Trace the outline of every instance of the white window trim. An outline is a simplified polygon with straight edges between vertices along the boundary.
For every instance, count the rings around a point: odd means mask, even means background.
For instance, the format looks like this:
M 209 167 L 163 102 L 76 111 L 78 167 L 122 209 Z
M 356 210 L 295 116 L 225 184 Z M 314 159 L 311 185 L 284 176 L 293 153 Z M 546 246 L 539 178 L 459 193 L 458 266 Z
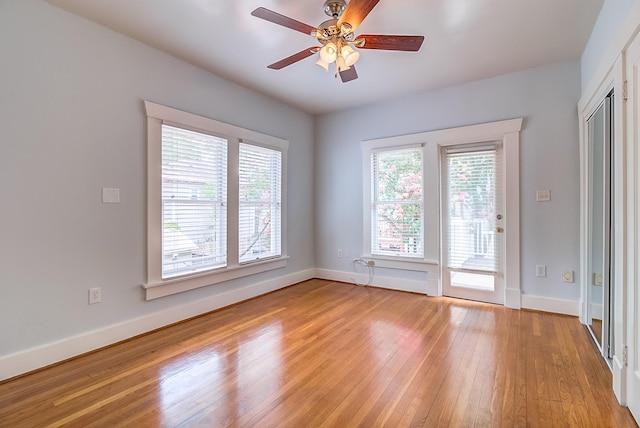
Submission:
M 439 265 L 440 255 L 440 202 L 439 197 L 440 169 L 439 164 L 441 147 L 477 143 L 499 140 L 503 142 L 504 176 L 510 178 L 503 183 L 506 201 L 505 226 L 511 231 L 505 240 L 505 300 L 505 306 L 518 309 L 521 307 L 519 219 L 519 140 L 523 122 L 522 117 L 507 120 L 392 137 L 362 141 L 361 146 L 363 154 L 363 241 L 364 258 L 375 260 L 376 265 L 397 269 L 407 269 L 409 262 L 424 264 L 424 269 L 415 268 L 410 270 L 430 270 L 428 266 Z M 371 153 L 378 150 L 401 148 L 418 144 L 423 145 L 423 195 L 438 195 L 436 202 L 424 200 L 424 259 L 419 259 L 404 257 L 385 257 L 381 259 L 370 254 L 371 242 Z M 440 282 L 438 295 L 442 294 Z
M 145 290 L 145 299 L 149 300 L 246 276 L 285 267 L 288 260 L 286 245 L 286 173 L 288 141 L 168 107 L 146 101 L 144 103 L 147 119 L 147 282 L 142 285 Z M 213 270 L 174 278 L 162 279 L 161 252 L 162 208 L 161 193 L 161 154 L 162 124 L 166 124 L 218 136 L 228 138 L 228 154 L 237 154 L 229 157 L 227 187 L 228 200 L 227 213 L 227 266 Z M 282 169 L 281 256 L 253 262 L 239 262 L 238 247 L 238 146 L 240 142 L 249 143 L 282 151 Z

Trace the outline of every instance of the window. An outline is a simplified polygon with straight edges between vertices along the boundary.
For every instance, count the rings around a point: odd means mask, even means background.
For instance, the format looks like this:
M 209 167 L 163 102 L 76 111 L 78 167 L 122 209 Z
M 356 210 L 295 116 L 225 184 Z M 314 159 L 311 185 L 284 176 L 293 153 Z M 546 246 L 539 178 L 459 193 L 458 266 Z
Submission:
M 371 153 L 371 182 L 372 186 L 371 217 L 371 254 L 414 257 L 423 257 L 423 198 L 422 149 L 420 147 L 376 152 Z
M 239 149 L 239 261 L 242 262 L 280 256 L 281 247 L 280 236 L 281 200 L 281 151 L 241 143 Z
M 452 148 L 443 152 L 446 188 L 444 190 L 446 221 L 447 229 L 446 233 L 447 267 L 451 271 L 468 271 L 494 273 L 499 269 L 501 245 L 495 241 L 501 237 L 496 232 L 496 216 L 502 213 L 502 202 L 500 197 L 502 193 L 499 148 L 495 145 L 489 148 L 473 147 L 460 149 Z
M 162 124 L 162 278 L 214 269 L 226 265 L 227 179 L 227 143 L 226 139 Z
M 148 242 L 146 298 L 150 299 L 286 266 L 285 235 L 283 226 L 285 167 L 288 142 L 283 140 L 145 101 L 148 120 Z

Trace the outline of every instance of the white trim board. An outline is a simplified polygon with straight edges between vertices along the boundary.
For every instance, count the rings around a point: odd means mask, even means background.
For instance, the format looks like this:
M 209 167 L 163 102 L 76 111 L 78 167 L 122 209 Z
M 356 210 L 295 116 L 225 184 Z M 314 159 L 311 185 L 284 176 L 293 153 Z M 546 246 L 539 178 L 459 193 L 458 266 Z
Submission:
M 527 309 L 574 316 L 579 316 L 580 312 L 580 302 L 577 300 L 569 300 L 522 294 L 521 299 L 523 309 Z
M 310 279 L 314 278 L 314 269 L 308 269 L 236 289 L 229 292 L 206 298 L 103 328 L 5 356 L 0 357 L 0 380 L 4 380 L 78 356 L 154 330 L 246 300 Z
M 374 275 L 371 284 L 366 285 L 393 290 L 425 294 L 431 296 L 437 296 L 438 288 L 438 279 L 428 279 L 424 281 L 411 280 L 380 276 L 381 275 Z M 367 284 L 369 278 L 368 274 L 353 272 L 324 269 L 315 269 L 315 277 L 317 278 L 356 284 Z
M 580 302 L 576 300 L 570 300 L 528 295 L 520 295 L 522 309 L 528 309 L 552 313 L 575 316 L 579 315 Z M 438 288 L 438 279 L 429 279 L 425 282 L 420 281 L 385 277 L 378 275 L 374 275 L 372 281 L 371 286 L 388 289 L 426 294 L 430 296 L 436 297 Z M 323 269 L 315 269 L 315 278 L 331 280 L 349 283 L 365 284 L 368 280 L 368 275 L 360 273 Z

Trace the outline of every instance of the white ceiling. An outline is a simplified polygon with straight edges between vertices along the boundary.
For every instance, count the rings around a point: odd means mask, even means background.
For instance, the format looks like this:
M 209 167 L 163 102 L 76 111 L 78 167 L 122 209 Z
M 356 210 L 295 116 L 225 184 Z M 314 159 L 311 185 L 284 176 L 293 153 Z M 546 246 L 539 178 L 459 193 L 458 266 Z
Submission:
M 323 0 L 47 0 L 53 4 L 101 24 L 220 76 L 314 114 L 357 106 L 415 92 L 431 90 L 562 61 L 579 59 L 604 0 L 381 0 L 359 27 L 356 34 L 392 34 L 425 35 L 425 40 L 419 52 L 392 52 L 377 50 L 362 50 L 357 66 L 359 79 L 345 83 L 314 64 L 316 57 L 311 57 L 278 71 L 267 69 L 267 65 L 318 43 L 312 37 L 252 16 L 251 11 L 261 6 L 316 27 L 328 18 L 323 11 Z

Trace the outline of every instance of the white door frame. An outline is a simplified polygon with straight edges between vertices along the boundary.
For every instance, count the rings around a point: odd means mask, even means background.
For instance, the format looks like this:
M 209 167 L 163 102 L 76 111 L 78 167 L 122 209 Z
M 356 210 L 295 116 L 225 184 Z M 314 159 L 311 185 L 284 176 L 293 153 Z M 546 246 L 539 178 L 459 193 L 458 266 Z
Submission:
M 637 286 L 640 279 L 640 241 L 637 236 L 640 225 L 640 185 L 638 185 L 640 162 L 640 151 L 638 147 L 640 141 L 640 35 L 635 37 L 625 53 L 626 66 L 624 72 L 627 89 L 625 94 L 627 98 L 625 116 L 626 120 L 625 131 L 626 143 L 627 189 L 626 196 L 627 228 L 626 233 L 629 238 L 626 242 L 627 280 L 623 293 L 621 304 L 622 316 L 620 327 L 622 331 L 622 340 L 618 365 L 622 363 L 621 377 L 619 386 L 623 392 L 622 398 L 636 419 L 640 421 L 640 293 Z M 614 377 L 614 390 L 617 385 Z M 614 326 L 619 326 L 616 319 Z
M 624 70 L 622 58 L 620 56 L 609 72 L 589 97 L 583 97 L 578 104 L 579 119 L 580 175 L 581 212 L 580 217 L 580 287 L 581 291 L 580 304 L 580 319 L 583 324 L 588 324 L 588 287 L 590 286 L 589 257 L 591 237 L 590 222 L 591 224 L 589 177 L 591 160 L 589 152 L 589 135 L 587 121 L 613 89 L 614 94 L 614 112 L 613 169 L 614 188 L 611 194 L 615 203 L 612 214 L 612 219 L 614 224 L 613 247 L 614 260 L 610 268 L 614 276 L 611 286 L 614 297 L 613 310 L 616 317 L 613 321 L 613 334 L 612 341 L 614 345 L 612 362 L 613 382 L 613 389 L 620 403 L 626 403 L 626 368 L 622 359 L 623 347 L 626 343 L 626 335 L 624 325 L 625 312 L 624 305 L 627 293 L 626 287 L 629 277 L 627 262 L 629 254 L 628 237 L 630 225 L 627 221 L 630 213 L 627 201 L 629 197 L 627 172 L 630 168 L 626 163 L 632 161 L 624 136 L 625 117 L 623 95 Z
M 444 147 L 493 141 L 502 141 L 503 147 L 503 175 L 504 221 L 503 226 L 505 230 L 503 241 L 504 249 L 504 270 L 503 274 L 504 288 L 504 306 L 515 309 L 521 309 L 520 258 L 520 239 L 519 158 L 519 140 L 523 122 L 522 118 L 508 120 L 448 129 L 435 132 L 431 141 L 435 141 L 438 159 Z M 440 263 L 439 295 L 442 295 L 442 283 L 444 264 Z M 440 243 L 445 242 L 447 232 L 440 227 Z M 442 253 L 444 245 L 440 245 L 441 256 L 439 260 L 443 260 Z M 440 198 L 441 205 L 443 197 L 441 193 Z M 440 177 L 433 177 L 439 182 Z
M 614 184 L 613 195 L 615 203 L 613 215 L 614 229 L 613 292 L 614 296 L 613 340 L 614 345 L 612 365 L 614 394 L 622 405 L 628 405 L 636 420 L 640 421 L 640 323 L 639 315 L 640 303 L 637 287 L 640 276 L 640 241 L 636 235 L 640 225 L 640 188 L 639 184 L 640 152 L 637 148 L 639 142 L 640 122 L 640 84 L 633 65 L 640 63 L 640 42 L 633 41 L 640 30 L 640 3 L 635 3 L 606 52 L 592 80 L 586 87 L 578 104 L 580 140 L 581 190 L 581 306 L 581 321 L 586 322 L 586 289 L 589 277 L 586 270 L 588 253 L 588 161 L 587 140 L 588 136 L 586 120 L 610 91 L 614 89 L 614 130 L 613 153 Z

